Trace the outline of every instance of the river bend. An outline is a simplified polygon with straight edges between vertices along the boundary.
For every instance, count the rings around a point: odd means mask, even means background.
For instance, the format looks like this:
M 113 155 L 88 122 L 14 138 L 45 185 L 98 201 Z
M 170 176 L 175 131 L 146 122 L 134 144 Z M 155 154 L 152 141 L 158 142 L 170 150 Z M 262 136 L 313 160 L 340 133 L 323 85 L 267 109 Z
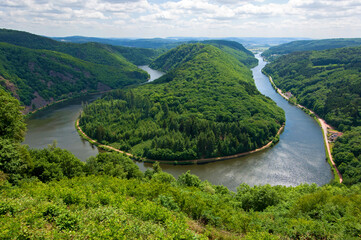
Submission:
M 266 76 L 261 71 L 266 64 L 258 53 L 259 65 L 251 70 L 257 87 L 261 93 L 269 97 L 285 110 L 286 118 L 286 125 L 278 144 L 271 148 L 261 152 L 235 159 L 201 165 L 176 166 L 172 165 L 161 165 L 162 169 L 176 177 L 188 170 L 197 175 L 203 180 L 207 180 L 214 184 L 227 186 L 231 190 L 236 190 L 237 186 L 243 182 L 252 185 L 264 184 L 293 186 L 305 183 L 314 183 L 321 185 L 328 183 L 332 178 L 331 170 L 326 160 L 322 132 L 316 121 L 296 107 L 290 104 L 275 92 Z M 90 102 L 100 96 L 90 96 L 86 98 L 73 100 L 49 108 L 36 114 L 27 120 L 28 130 L 24 143 L 33 148 L 42 148 L 56 140 L 59 147 L 68 149 L 84 162 L 88 157 L 98 154 L 98 150 L 87 142 L 81 139 L 75 130 L 74 123 L 79 114 L 83 102 Z M 159 72 L 151 70 L 146 66 L 142 66 L 151 76 L 150 81 L 161 76 Z M 149 168 L 151 164 L 137 163 L 141 170 Z

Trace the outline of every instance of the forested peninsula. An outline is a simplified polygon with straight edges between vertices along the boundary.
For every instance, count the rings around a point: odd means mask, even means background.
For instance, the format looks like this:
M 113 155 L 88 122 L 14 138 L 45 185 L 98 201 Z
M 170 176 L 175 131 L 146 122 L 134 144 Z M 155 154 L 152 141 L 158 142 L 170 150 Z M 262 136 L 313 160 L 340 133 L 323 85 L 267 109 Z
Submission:
M 57 101 L 63 99 L 86 93 L 106 91 L 112 89 L 145 82 L 149 75 L 135 65 L 147 64 L 160 54 L 160 50 L 133 48 L 106 45 L 97 43 L 89 43 L 79 44 L 58 42 L 48 38 L 24 32 L 4 29 L 0 29 L 0 87 L 9 92 L 21 102 L 26 108 L 25 113 L 42 107 Z
M 144 158 L 158 160 L 173 160 L 177 161 L 204 158 L 226 156 L 249 151 L 263 146 L 274 139 L 279 129 L 285 121 L 284 111 L 280 108 L 270 99 L 260 94 L 253 81 L 251 71 L 241 62 L 231 55 L 211 45 L 198 43 L 183 45 L 171 50 L 152 62 L 151 67 L 167 72 L 164 76 L 152 83 L 126 90 L 111 91 L 102 98 L 84 107 L 79 123 L 83 131 L 90 137 L 95 139 L 99 142 Z
M 293 100 L 311 109 L 320 116 L 337 129 L 345 133 L 343 137 L 338 138 L 334 145 L 333 152 L 335 162 L 343 177 L 345 184 L 352 184 L 361 182 L 361 129 L 360 131 L 361 119 L 361 47 L 353 47 L 349 48 L 342 48 L 319 51 L 313 51 L 294 53 L 280 57 L 275 61 L 267 65 L 263 70 L 270 75 L 277 86 L 285 92 L 292 94 Z

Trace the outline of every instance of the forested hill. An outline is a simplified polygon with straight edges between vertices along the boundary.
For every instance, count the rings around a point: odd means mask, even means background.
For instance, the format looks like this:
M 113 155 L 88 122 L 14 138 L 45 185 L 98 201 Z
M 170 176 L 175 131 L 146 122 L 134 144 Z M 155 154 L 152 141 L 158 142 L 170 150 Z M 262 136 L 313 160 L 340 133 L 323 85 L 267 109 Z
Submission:
M 127 66 L 130 64 L 128 61 L 136 65 L 144 65 L 148 64 L 158 56 L 163 51 L 159 50 L 140 48 L 133 48 L 108 45 L 99 43 L 89 42 L 81 44 L 55 41 L 49 38 L 25 32 L 6 29 L 0 29 L 0 42 L 4 42 L 33 49 L 42 49 L 55 51 L 65 53 L 77 58 L 94 63 L 117 66 L 122 65 Z
M 212 45 L 233 56 L 234 57 L 249 68 L 257 66 L 258 62 L 259 61 L 255 58 L 253 53 L 245 48 L 243 45 L 237 42 L 232 41 L 220 40 L 204 40 L 206 41 L 201 41 L 200 43 Z M 160 69 L 158 65 L 162 63 L 159 63 L 159 58 L 157 59 L 158 63 L 154 61 L 151 66 L 152 67 L 156 69 Z M 174 53 L 171 51 L 167 53 L 167 56 L 170 56 Z M 161 70 L 166 71 L 167 71 L 166 66 Z M 176 65 L 180 63 L 175 63 Z M 190 42 L 193 43 L 197 43 L 195 42 Z
M 256 88 L 249 69 L 232 56 L 211 45 L 197 44 L 190 44 L 180 46 L 159 57 L 152 65 L 167 71 L 165 75 L 151 84 L 143 85 L 125 92 L 121 91 L 109 93 L 104 98 L 93 103 L 85 108 L 80 120 L 81 127 L 89 136 L 103 143 L 110 144 L 116 148 L 134 153 L 135 155 L 157 160 L 181 160 L 207 157 L 226 156 L 259 148 L 272 140 L 285 120 L 284 113 L 272 100 L 260 94 Z
M 176 68 L 180 65 L 192 58 L 197 52 L 197 48 L 185 50 L 184 48 L 178 47 L 171 50 L 160 56 L 154 61 L 150 65 L 153 69 L 157 69 L 166 72 Z M 212 45 L 218 48 L 224 52 L 232 56 L 240 62 L 239 64 L 242 65 L 242 64 L 250 68 L 255 66 L 258 64 L 258 60 L 254 57 L 253 53 L 246 49 L 240 44 L 236 42 L 231 41 L 217 40 L 209 40 L 200 42 L 203 44 L 207 44 Z
M 54 101 L 72 96 L 76 94 L 92 91 L 102 91 L 137 83 L 145 82 L 148 77 L 146 72 L 136 67 L 134 64 L 147 64 L 154 58 L 159 55 L 160 51 L 112 46 L 95 43 L 78 44 L 72 43 L 62 43 L 40 36 L 24 32 L 4 29 L 0 29 L 0 86 L 10 92 L 22 102 L 26 106 L 26 112 L 41 107 Z
M 282 55 L 288 54 L 294 52 L 308 51 L 317 50 L 324 50 L 337 48 L 348 47 L 361 46 L 361 38 L 340 38 L 338 39 L 333 39 L 311 40 L 307 40 L 295 41 L 287 43 L 272 47 L 262 53 L 262 54 L 266 59 L 271 61 Z
M 361 47 L 353 47 L 351 48 L 343 48 L 320 51 L 313 51 L 289 54 L 281 57 L 275 61 L 267 65 L 264 69 L 266 73 L 273 77 L 275 84 L 284 91 L 290 91 L 297 99 L 299 103 L 313 110 L 330 124 L 338 129 L 342 131 L 352 130 L 337 142 L 334 150 L 336 163 L 340 166 L 340 170 L 343 175 L 345 184 L 361 182 L 361 130 L 355 126 L 361 126 Z
M 23 104 L 30 110 L 41 107 L 54 101 L 59 99 L 68 97 L 73 94 L 90 91 L 102 91 L 127 85 L 146 81 L 148 74 L 140 70 L 135 66 L 130 64 L 127 66 L 112 66 L 92 63 L 84 61 L 62 53 L 45 50 L 35 50 L 16 46 L 5 43 L 0 43 L 0 86 L 7 90 L 20 99 Z

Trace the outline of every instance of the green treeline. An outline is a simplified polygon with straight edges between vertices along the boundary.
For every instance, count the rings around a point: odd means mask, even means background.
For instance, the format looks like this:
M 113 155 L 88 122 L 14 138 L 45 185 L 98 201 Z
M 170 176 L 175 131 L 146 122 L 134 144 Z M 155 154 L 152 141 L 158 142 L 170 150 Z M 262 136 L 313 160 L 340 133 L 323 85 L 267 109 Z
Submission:
M 89 137 L 96 139 L 100 142 L 142 157 L 159 160 L 181 160 L 232 155 L 237 153 L 249 151 L 263 146 L 273 139 L 285 120 L 284 113 L 272 100 L 260 94 L 254 84 L 250 70 L 234 58 L 213 46 L 201 44 L 189 44 L 178 47 L 159 57 L 152 65 L 169 72 L 151 84 L 144 85 L 125 91 L 118 90 L 107 94 L 101 99 L 84 107 L 80 120 L 80 126 Z
M 266 58 L 267 60 L 272 61 L 278 58 L 279 56 L 292 53 L 294 52 L 315 51 L 331 49 L 347 47 L 352 47 L 361 46 L 361 38 L 335 38 L 337 39 L 332 39 L 310 40 L 306 40 L 294 41 L 287 43 L 271 47 L 267 50 L 262 53 L 262 56 Z
M 118 47 L 94 43 L 77 44 L 59 42 L 43 37 L 24 32 L 2 29 L 0 29 L 0 86 L 10 92 L 21 101 L 21 103 L 34 109 L 45 105 L 50 102 L 84 92 L 101 91 L 122 87 L 127 85 L 145 82 L 148 77 L 146 72 L 138 68 L 133 64 L 147 64 L 162 52 L 158 50 Z
M 345 132 L 342 137 L 338 138 L 334 146 L 332 154 L 334 156 L 334 160 L 338 168 L 342 175 L 344 180 L 344 184 L 350 185 L 355 184 L 361 182 L 361 127 L 359 126 L 353 128 L 349 131 Z
M 242 44 L 239 43 L 234 41 L 218 40 L 206 40 L 199 43 L 214 45 L 212 46 L 214 46 L 231 55 L 248 67 L 250 68 L 254 67 L 258 65 L 258 60 L 255 58 L 253 53 L 245 48 Z
M 326 120 L 329 124 L 346 133 L 343 137 L 339 138 L 333 150 L 333 155 L 338 166 L 344 178 L 346 184 L 351 184 L 361 181 L 360 162 L 360 152 L 358 151 L 360 142 L 359 137 L 360 129 L 356 127 L 361 126 L 361 47 L 353 47 L 351 48 L 344 48 L 321 51 L 314 51 L 290 54 L 279 58 L 265 67 L 264 71 L 272 77 L 276 85 L 284 91 L 289 91 L 297 98 L 297 102 L 313 110 L 320 116 Z
M 66 150 L 59 149 L 53 144 L 44 149 L 31 149 L 18 143 L 22 141 L 25 131 L 25 126 L 19 102 L 4 91 L 0 89 L 0 239 L 7 239 L 206 239 L 359 239 L 361 232 L 361 188 L 360 184 L 349 187 L 342 185 L 328 185 L 321 187 L 306 184 L 295 187 L 273 186 L 268 185 L 251 187 L 242 183 L 235 192 L 229 191 L 226 187 L 213 185 L 207 181 L 201 181 L 198 177 L 187 172 L 182 174 L 176 179 L 171 175 L 162 171 L 158 163 L 153 164 L 153 169 L 149 169 L 142 173 L 136 164 L 126 156 L 116 153 L 102 153 L 83 162 Z

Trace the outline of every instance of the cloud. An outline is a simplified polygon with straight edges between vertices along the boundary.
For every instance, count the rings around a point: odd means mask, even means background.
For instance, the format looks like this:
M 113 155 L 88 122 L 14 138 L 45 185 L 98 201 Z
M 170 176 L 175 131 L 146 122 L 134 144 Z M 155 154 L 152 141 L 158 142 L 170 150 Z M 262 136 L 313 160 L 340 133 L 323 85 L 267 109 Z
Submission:
M 0 0 L 0 27 L 22 29 L 31 31 L 35 30 L 40 34 L 45 35 L 49 32 L 59 36 L 66 34 L 78 35 L 84 33 L 89 36 L 130 37 L 152 37 L 177 35 L 194 36 L 221 36 L 225 34 L 229 36 L 244 36 L 245 32 L 254 36 L 262 36 L 262 34 L 271 34 L 279 36 L 302 35 L 309 37 L 319 37 L 316 29 L 320 29 L 319 34 L 325 34 L 327 29 L 338 31 L 339 37 L 348 32 L 341 28 L 350 28 L 350 36 L 360 36 L 361 32 L 360 26 L 361 18 L 361 0 L 290 0 L 286 1 L 254 0 L 15 0 Z

